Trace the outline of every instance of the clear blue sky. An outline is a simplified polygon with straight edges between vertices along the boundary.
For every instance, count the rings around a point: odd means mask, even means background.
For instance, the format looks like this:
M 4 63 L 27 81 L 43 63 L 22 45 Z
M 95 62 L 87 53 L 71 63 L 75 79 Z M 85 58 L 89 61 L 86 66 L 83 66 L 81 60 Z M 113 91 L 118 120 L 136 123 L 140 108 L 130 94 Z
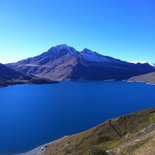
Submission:
M 0 62 L 4 63 L 16 61 L 28 57 L 37 55 L 47 50 L 52 46 L 64 43 L 74 47 L 78 50 L 82 50 L 85 47 L 96 51 L 105 55 L 109 55 L 118 58 L 129 61 L 142 60 L 148 60 L 155 63 L 155 0 L 0 0 Z

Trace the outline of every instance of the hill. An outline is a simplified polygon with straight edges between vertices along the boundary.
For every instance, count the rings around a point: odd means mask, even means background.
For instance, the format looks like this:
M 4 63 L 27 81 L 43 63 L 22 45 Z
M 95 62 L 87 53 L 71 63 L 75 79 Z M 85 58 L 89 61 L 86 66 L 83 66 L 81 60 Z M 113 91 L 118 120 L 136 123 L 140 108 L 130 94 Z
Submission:
M 128 80 L 130 82 L 143 82 L 153 84 L 155 84 L 155 72 L 153 72 L 148 74 L 147 74 L 133 77 Z
M 0 87 L 9 85 L 20 84 L 30 83 L 39 84 L 51 83 L 55 83 L 55 82 L 48 79 L 40 78 L 33 76 L 28 76 L 14 70 L 2 64 L 0 64 Z
M 70 47 L 66 45 L 58 45 L 58 46 L 50 48 L 48 51 L 38 56 L 20 61 L 16 63 L 7 64 L 7 67 L 8 66 L 17 71 L 23 74 L 29 75 L 33 75 L 41 78 L 45 78 L 56 81 L 60 81 L 77 80 L 123 80 L 128 79 L 131 77 L 152 72 L 155 71 L 155 68 L 147 63 L 143 64 L 139 63 L 136 64 L 123 61 L 107 56 L 105 56 L 95 52 L 88 49 L 84 49 L 84 50 L 80 52 L 76 50 L 72 47 Z
M 30 77 L 23 75 L 23 74 L 13 70 L 13 69 L 10 68 L 2 64 L 0 64 L 0 84 L 11 82 L 26 80 L 30 80 Z
M 154 151 L 155 143 L 154 144 L 155 137 L 155 108 L 145 110 L 141 111 L 131 114 L 122 116 L 115 119 L 109 120 L 98 126 L 81 133 L 69 136 L 64 137 L 50 144 L 46 145 L 42 149 L 42 154 L 47 155 L 147 155 L 155 155 L 155 149 Z

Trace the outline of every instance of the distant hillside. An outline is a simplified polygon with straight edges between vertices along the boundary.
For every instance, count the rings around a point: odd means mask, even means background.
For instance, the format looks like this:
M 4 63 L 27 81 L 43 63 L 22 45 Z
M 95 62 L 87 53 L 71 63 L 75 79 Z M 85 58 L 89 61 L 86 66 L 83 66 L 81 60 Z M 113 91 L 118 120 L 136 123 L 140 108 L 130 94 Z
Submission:
M 44 79 L 33 76 L 28 76 L 18 72 L 2 64 L 0 64 L 0 87 L 3 86 L 11 85 L 16 84 L 32 83 L 38 84 L 47 83 L 52 83 L 55 82 L 47 79 Z
M 141 64 L 142 63 L 133 64 L 135 63 L 130 63 L 117 59 L 99 54 L 88 49 L 84 49 L 81 53 L 73 48 L 66 45 L 58 45 L 60 46 L 53 47 L 46 52 L 38 56 L 31 58 L 26 59 L 15 63 L 8 64 L 8 66 L 17 71 L 23 74 L 32 75 L 42 78 L 47 78 L 53 80 L 61 81 L 64 80 L 68 81 L 69 80 L 121 80 L 128 79 L 131 77 L 152 72 L 155 71 L 155 68 L 147 63 Z
M 45 146 L 45 148 L 42 148 L 42 154 L 47 155 L 154 155 L 155 153 L 155 149 L 154 151 L 155 145 L 154 141 L 155 139 L 155 108 L 153 108 L 131 114 L 119 117 L 118 118 L 109 120 L 102 124 L 98 126 L 84 132 L 63 138 L 56 141 L 51 144 Z
M 151 73 L 143 75 L 133 77 L 128 80 L 130 82 L 143 82 L 153 84 L 155 84 L 155 72 Z
M 9 82 L 10 81 L 14 81 L 18 79 L 19 80 L 29 80 L 29 77 L 23 75 L 23 74 L 13 70 L 13 69 L 10 68 L 2 64 L 0 64 L 0 83 Z

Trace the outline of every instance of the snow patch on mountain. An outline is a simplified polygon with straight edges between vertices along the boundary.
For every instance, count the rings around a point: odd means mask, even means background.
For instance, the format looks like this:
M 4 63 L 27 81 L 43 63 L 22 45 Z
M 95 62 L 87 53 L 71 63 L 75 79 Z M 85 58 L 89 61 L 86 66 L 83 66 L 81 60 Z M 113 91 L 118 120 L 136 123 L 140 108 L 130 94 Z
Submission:
M 148 64 L 153 67 L 155 67 L 155 64 L 154 64 L 149 61 L 131 61 L 131 63 L 139 64 L 138 63 L 144 64 Z
M 104 56 L 97 53 L 88 49 L 84 49 L 81 53 L 81 54 L 85 60 L 93 62 L 110 62 L 109 59 Z

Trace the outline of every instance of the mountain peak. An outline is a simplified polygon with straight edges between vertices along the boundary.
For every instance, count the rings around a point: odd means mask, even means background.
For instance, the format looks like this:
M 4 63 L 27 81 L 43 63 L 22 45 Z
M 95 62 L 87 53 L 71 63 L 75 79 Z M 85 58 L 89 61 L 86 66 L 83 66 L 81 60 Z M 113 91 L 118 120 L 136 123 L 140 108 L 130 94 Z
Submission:
M 86 48 L 84 49 L 83 50 L 81 53 L 84 59 L 88 61 L 94 62 L 98 63 L 96 62 L 100 63 L 98 62 L 102 63 L 105 62 L 109 62 L 109 61 L 105 56 L 98 53 L 94 51 L 92 51 L 89 49 Z
M 66 44 L 61 44 L 56 46 L 55 46 L 52 48 L 64 49 L 72 48 Z
M 87 48 L 85 48 L 80 52 L 83 53 L 97 53 Z
M 58 53 L 59 52 L 66 54 L 67 53 L 74 54 L 79 52 L 72 47 L 65 44 L 61 44 L 56 46 L 55 46 L 49 49 L 48 52 L 56 53 L 54 52 Z
M 51 48 L 46 52 L 45 52 L 38 56 L 31 58 L 26 59 L 12 64 L 8 64 L 8 66 L 15 70 L 24 74 L 47 78 L 53 80 L 60 80 L 58 81 L 65 80 L 100 80 L 123 80 L 142 74 L 151 73 L 149 72 L 154 72 L 155 70 L 152 66 L 144 64 L 135 64 L 126 62 L 121 60 L 106 56 L 90 50 L 86 48 L 82 51 L 80 52 L 73 48 L 65 44 L 62 44 Z

